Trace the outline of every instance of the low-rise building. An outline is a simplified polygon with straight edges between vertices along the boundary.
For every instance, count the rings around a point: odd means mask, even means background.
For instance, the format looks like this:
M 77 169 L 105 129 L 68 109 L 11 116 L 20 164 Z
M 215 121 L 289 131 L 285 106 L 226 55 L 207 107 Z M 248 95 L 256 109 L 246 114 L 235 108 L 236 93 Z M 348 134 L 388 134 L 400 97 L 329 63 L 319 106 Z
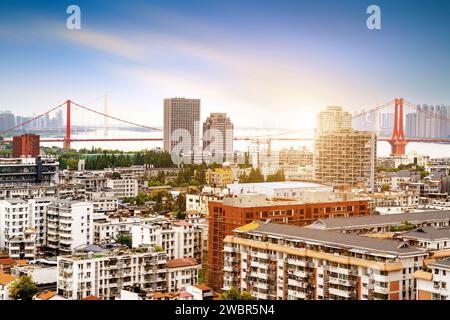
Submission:
M 406 232 L 401 236 L 403 240 L 407 241 L 411 245 L 427 249 L 428 250 L 435 250 L 450 249 L 450 228 L 421 227 L 414 230 Z
M 113 179 L 108 179 L 107 182 L 107 187 L 111 189 L 114 193 L 114 196 L 118 198 L 135 197 L 138 195 L 138 181 L 135 179 L 127 177 L 123 177 L 125 178 Z
M 168 292 L 176 292 L 179 290 L 188 286 L 195 285 L 197 284 L 199 270 L 201 269 L 201 264 L 194 258 L 181 258 L 175 259 L 167 260 L 167 280 Z
M 16 279 L 16 277 L 6 273 L 0 271 L 0 301 L 7 300 L 13 300 L 11 299 L 9 291 L 11 286 Z
M 188 286 L 186 287 L 185 292 L 191 294 L 193 298 L 193 300 L 213 300 L 214 295 L 213 290 L 213 289 L 208 286 L 204 284 L 196 284 L 198 285 Z
M 232 183 L 233 181 L 233 173 L 231 169 L 232 168 L 217 168 L 214 170 L 207 170 L 205 174 L 206 183 L 211 186 L 216 187 L 224 187 L 228 184 Z

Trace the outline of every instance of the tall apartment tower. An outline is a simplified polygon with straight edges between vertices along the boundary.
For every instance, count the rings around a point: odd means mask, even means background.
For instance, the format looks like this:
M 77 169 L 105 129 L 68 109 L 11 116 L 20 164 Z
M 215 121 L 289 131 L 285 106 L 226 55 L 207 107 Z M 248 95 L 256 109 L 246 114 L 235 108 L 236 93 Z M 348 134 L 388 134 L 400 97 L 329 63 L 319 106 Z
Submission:
M 351 129 L 342 129 L 337 131 L 327 133 L 316 136 L 315 144 L 314 167 L 314 175 L 316 180 L 322 183 L 339 184 L 348 184 L 353 186 L 370 187 L 373 191 L 374 185 L 374 181 L 376 153 L 376 138 L 374 134 L 364 131 L 358 131 Z
M 186 155 L 190 154 L 193 159 L 194 152 L 199 152 L 199 143 L 200 139 L 199 135 L 200 117 L 200 99 L 172 98 L 164 99 L 164 150 L 171 153 L 173 151 L 180 155 Z
M 319 113 L 317 120 L 317 128 L 315 141 L 314 164 L 314 176 L 316 180 L 322 183 L 341 184 L 348 184 L 352 186 L 370 187 L 373 191 L 374 185 L 375 166 L 376 154 L 376 138 L 374 134 L 366 131 L 357 131 L 352 129 L 351 124 L 352 118 L 350 113 L 346 112 L 340 107 L 327 107 L 326 111 Z
M 40 153 L 40 136 L 33 134 L 26 134 L 19 136 L 13 136 L 13 151 L 12 153 L 14 158 L 18 158 L 22 156 L 37 157 Z
M 227 161 L 232 163 L 233 159 L 233 124 L 226 114 L 227 113 L 211 113 L 210 115 L 203 124 L 203 147 L 204 155 L 211 162 L 222 163 Z
M 334 106 L 328 106 L 325 111 L 320 112 L 317 116 L 317 122 L 316 133 L 317 135 L 342 129 L 352 129 L 352 116 L 349 112 L 343 111 L 342 107 Z

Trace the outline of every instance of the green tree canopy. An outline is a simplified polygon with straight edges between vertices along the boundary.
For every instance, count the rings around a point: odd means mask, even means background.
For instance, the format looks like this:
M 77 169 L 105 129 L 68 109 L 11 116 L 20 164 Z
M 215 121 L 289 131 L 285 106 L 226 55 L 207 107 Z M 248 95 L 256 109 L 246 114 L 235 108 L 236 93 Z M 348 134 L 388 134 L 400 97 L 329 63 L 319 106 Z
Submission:
M 251 296 L 252 295 L 248 292 L 245 292 L 245 291 L 241 293 L 238 289 L 233 287 L 227 291 L 221 294 L 221 299 L 224 300 L 255 300 L 255 298 Z
M 38 293 L 38 288 L 36 283 L 32 281 L 32 277 L 27 275 L 23 275 L 18 278 L 18 279 L 14 281 L 9 290 L 10 292 L 10 296 L 16 300 L 22 300 L 27 301 L 32 300 L 33 296 Z

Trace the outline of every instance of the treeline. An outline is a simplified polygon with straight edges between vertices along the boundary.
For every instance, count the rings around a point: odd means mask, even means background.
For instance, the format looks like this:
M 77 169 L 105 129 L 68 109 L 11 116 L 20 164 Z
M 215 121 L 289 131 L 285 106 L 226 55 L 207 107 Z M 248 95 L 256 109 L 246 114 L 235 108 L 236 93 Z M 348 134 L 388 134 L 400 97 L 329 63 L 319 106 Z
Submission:
M 282 169 L 277 170 L 277 172 L 273 174 L 267 176 L 266 180 L 258 167 L 257 169 L 252 168 L 251 172 L 247 175 L 246 173 L 242 174 L 239 178 L 240 183 L 249 183 L 270 182 L 281 182 L 286 180 L 285 177 L 284 170 Z
M 162 151 L 148 150 L 136 152 L 126 153 L 116 150 L 88 149 L 82 149 L 79 151 L 73 151 L 61 153 L 57 153 L 53 150 L 53 154 L 58 156 L 61 169 L 77 169 L 79 159 L 85 159 L 85 170 L 102 170 L 106 168 L 123 167 L 129 167 L 135 165 L 142 165 L 146 164 L 154 166 L 155 168 L 168 167 L 175 167 L 168 152 Z

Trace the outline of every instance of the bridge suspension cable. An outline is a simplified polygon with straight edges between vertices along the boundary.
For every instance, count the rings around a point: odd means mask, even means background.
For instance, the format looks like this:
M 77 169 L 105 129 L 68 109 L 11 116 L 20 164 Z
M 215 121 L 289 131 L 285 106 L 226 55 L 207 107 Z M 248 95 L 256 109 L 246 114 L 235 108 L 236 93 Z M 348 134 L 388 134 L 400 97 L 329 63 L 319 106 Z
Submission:
M 112 116 L 98 111 L 93 109 L 77 103 L 73 101 L 72 100 L 72 104 L 89 111 L 100 115 L 111 119 L 115 120 L 131 125 L 143 128 L 149 129 L 155 131 L 162 131 L 161 129 L 144 125 L 129 121 L 121 119 L 117 117 Z
M 357 118 L 365 115 L 372 112 L 377 111 L 386 107 L 394 103 L 394 100 L 392 100 L 382 105 L 380 105 L 366 111 L 363 111 L 357 114 L 353 115 L 353 118 Z
M 9 132 L 21 127 L 25 126 L 25 125 L 42 117 L 60 108 L 66 104 L 66 102 L 63 102 L 63 103 L 49 110 L 44 113 L 38 115 L 13 127 L 7 129 L 1 132 L 2 135 Z

